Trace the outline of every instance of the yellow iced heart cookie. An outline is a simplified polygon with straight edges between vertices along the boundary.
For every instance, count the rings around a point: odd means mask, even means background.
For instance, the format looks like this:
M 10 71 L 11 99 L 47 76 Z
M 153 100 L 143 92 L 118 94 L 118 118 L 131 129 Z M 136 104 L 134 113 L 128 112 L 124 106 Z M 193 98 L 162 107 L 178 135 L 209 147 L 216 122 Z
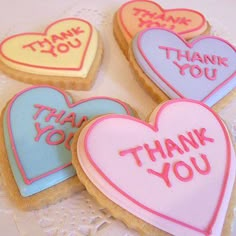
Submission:
M 12 36 L 6 39 L 1 43 L 0 54 L 1 64 L 0 66 L 3 71 L 15 78 L 25 82 L 36 84 L 50 84 L 65 88 L 72 88 L 87 89 L 91 86 L 101 59 L 102 52 L 102 48 L 98 33 L 94 27 L 88 22 L 84 20 L 76 18 L 68 18 L 66 19 L 58 20 L 47 27 L 43 33 L 24 33 Z

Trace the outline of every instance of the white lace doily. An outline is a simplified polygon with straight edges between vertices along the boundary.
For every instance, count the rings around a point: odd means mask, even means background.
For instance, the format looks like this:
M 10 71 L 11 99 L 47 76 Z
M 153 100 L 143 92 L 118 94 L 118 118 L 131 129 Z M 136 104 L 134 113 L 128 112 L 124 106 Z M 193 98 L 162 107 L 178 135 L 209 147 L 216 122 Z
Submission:
M 19 1 L 15 0 L 8 0 L 1 4 L 0 13 L 0 40 L 8 36 L 16 33 L 34 31 L 39 31 L 52 22 L 60 18 L 75 16 L 88 20 L 101 32 L 102 38 L 105 46 L 104 57 L 95 85 L 91 90 L 86 92 L 70 91 L 75 98 L 78 99 L 99 95 L 115 97 L 119 98 L 127 102 L 136 109 L 141 118 L 145 118 L 152 110 L 157 105 L 136 82 L 132 73 L 126 60 L 114 39 L 112 31 L 112 22 L 113 14 L 124 1 L 119 0 L 102 0 L 98 1 L 86 0 L 81 1 L 75 0 L 55 0 L 41 1 L 23 0 Z M 50 236 L 79 236 L 84 235 L 95 236 L 134 236 L 139 234 L 129 229 L 122 223 L 112 218 L 108 212 L 96 203 L 92 197 L 85 191 L 75 195 L 68 199 L 37 211 L 29 212 L 22 212 L 12 206 L 3 190 L 0 181 L 0 228 L 4 235 L 15 236 L 23 235 L 28 236 L 32 235 L 37 236 L 45 235 Z M 223 37 L 236 46 L 236 35 L 235 18 L 236 0 L 226 0 L 222 1 L 216 0 L 194 1 L 196 0 L 159 0 L 158 2 L 165 8 L 191 8 L 203 12 L 212 26 L 213 34 Z M 0 109 L 17 92 L 28 86 L 30 86 L 10 79 L 0 74 Z M 236 141 L 236 101 L 234 101 L 220 112 L 221 117 L 225 120 Z

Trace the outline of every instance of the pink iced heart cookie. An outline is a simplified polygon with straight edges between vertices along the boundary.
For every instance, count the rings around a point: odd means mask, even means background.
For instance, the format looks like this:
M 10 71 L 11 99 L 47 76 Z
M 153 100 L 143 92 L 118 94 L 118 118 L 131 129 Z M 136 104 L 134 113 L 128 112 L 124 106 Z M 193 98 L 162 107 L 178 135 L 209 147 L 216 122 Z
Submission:
M 177 33 L 181 34 L 185 39 L 191 39 L 197 36 L 207 33 L 209 29 L 207 22 L 205 18 L 201 13 L 194 10 L 181 8 L 177 9 L 164 9 L 154 1 L 134 0 L 135 1 L 130 1 L 122 5 L 116 13 L 114 20 L 114 32 L 118 42 L 123 50 L 127 55 L 128 45 L 134 36 L 139 32 L 145 29 L 153 27 L 160 27 L 173 30 Z
M 153 90 L 153 96 L 160 100 L 168 98 L 188 98 L 204 102 L 211 107 L 233 90 L 236 85 L 236 52 L 234 46 L 223 39 L 213 36 L 205 37 L 201 37 L 189 43 L 172 31 L 159 28 L 152 28 L 139 33 L 133 40 L 130 50 L 130 58 L 131 64 L 143 84 L 149 89 Z
M 76 168 L 79 177 L 89 191 L 96 197 L 98 201 L 110 210 L 115 217 L 121 219 L 131 227 L 140 231 L 145 235 L 162 235 L 199 235 L 218 236 L 229 231 L 233 220 L 227 213 L 232 213 L 235 203 L 235 199 L 230 199 L 235 177 L 235 154 L 226 127 L 217 115 L 205 105 L 192 100 L 178 99 L 167 102 L 154 110 L 150 117 L 150 124 L 132 117 L 121 115 L 106 115 L 90 122 L 82 130 L 73 146 L 73 164 Z
M 52 23 L 41 33 L 30 32 L 14 35 L 2 41 L 0 45 L 0 66 L 1 70 L 15 78 L 25 82 L 36 84 L 49 84 L 64 88 L 72 88 L 87 89 L 91 87 L 93 81 L 101 59 L 102 51 L 102 45 L 97 30 L 88 22 L 82 19 L 76 18 L 65 18 Z

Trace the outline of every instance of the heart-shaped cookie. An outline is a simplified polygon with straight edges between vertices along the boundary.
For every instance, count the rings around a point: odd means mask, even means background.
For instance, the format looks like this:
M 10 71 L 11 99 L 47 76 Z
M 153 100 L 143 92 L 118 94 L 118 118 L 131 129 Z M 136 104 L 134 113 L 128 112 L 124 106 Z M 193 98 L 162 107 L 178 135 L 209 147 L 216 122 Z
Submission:
M 22 196 L 25 197 L 29 196 L 51 187 L 75 175 L 75 171 L 71 164 L 71 156 L 70 147 L 74 134 L 82 125 L 86 121 L 102 114 L 112 113 L 125 114 L 131 114 L 132 112 L 128 106 L 122 102 L 118 100 L 106 97 L 96 97 L 79 101 L 80 102 L 72 103 L 72 98 L 63 92 L 52 87 L 42 86 L 28 88 L 21 92 L 14 97 L 7 106 L 4 113 L 3 122 L 5 145 L 6 151 L 15 180 Z
M 155 95 L 160 96 L 164 93 L 170 98 L 188 98 L 204 102 L 209 106 L 213 105 L 236 87 L 236 50 L 231 44 L 223 39 L 213 36 L 205 37 L 201 37 L 189 43 L 175 33 L 166 29 L 156 28 L 148 29 L 138 34 L 133 41 L 130 50 L 130 60 L 132 65 L 142 81 L 148 88 L 152 87 Z M 163 92 L 159 92 L 160 88 Z
M 2 41 L 0 48 L 0 54 L 1 68 L 8 73 L 13 74 L 13 77 L 31 83 L 46 83 L 58 85 L 60 87 L 66 87 L 75 88 L 75 86 L 83 88 L 84 84 L 91 83 L 97 69 L 101 58 L 102 48 L 98 33 L 94 27 L 88 22 L 84 20 L 76 18 L 67 18 L 65 19 L 59 20 L 49 25 L 43 33 L 25 33 L 14 35 Z M 30 74 L 34 79 L 30 78 L 25 76 Z M 41 80 L 39 81 L 34 81 L 38 76 Z M 63 80 L 66 85 L 60 85 Z
M 235 154 L 226 127 L 217 115 L 205 105 L 192 100 L 179 99 L 169 101 L 154 110 L 150 117 L 150 124 L 134 118 L 121 115 L 106 115 L 96 119 L 87 124 L 79 135 L 77 141 L 72 148 L 73 157 L 72 161 L 77 171 L 80 179 L 94 196 L 117 217 L 125 222 L 130 226 L 140 230 L 145 235 L 159 235 L 159 229 L 173 235 L 209 235 L 220 236 L 222 230 L 235 177 Z M 233 219 L 227 218 L 227 227 L 231 227 L 228 221 Z M 229 206 L 229 212 L 233 212 L 233 206 Z
M 202 34 L 205 34 L 209 29 L 207 22 L 205 18 L 201 13 L 194 10 L 181 8 L 179 9 L 164 9 L 154 1 L 137 0 L 133 1 L 130 1 L 122 5 L 117 12 L 114 21 L 114 32 L 119 44 L 123 50 L 127 53 L 128 45 L 131 41 L 134 36 L 139 32 L 145 29 L 155 27 L 159 27 L 163 28 L 170 29 L 181 35 L 186 39 L 191 39 Z

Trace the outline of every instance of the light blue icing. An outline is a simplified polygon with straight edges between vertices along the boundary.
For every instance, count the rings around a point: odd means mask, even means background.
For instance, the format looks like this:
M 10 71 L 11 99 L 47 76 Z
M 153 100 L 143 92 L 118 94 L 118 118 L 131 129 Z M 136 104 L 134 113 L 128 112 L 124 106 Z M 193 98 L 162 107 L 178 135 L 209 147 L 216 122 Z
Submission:
M 61 166 L 71 162 L 71 152 L 64 147 L 64 142 L 58 145 L 48 145 L 45 140 L 50 131 L 48 131 L 41 136 L 37 143 L 34 139 L 37 133 L 35 126 L 35 122 L 39 122 L 41 127 L 45 127 L 49 125 L 54 125 L 54 129 L 63 130 L 67 138 L 69 133 L 78 131 L 76 127 L 73 128 L 69 122 L 62 125 L 55 122 L 55 118 L 51 118 L 49 122 L 44 121 L 49 112 L 45 111 L 41 112 L 36 120 L 32 119 L 38 110 L 34 105 L 38 104 L 57 109 L 57 113 L 63 110 L 66 111 L 61 120 L 72 112 L 76 112 L 76 124 L 82 119 L 82 117 L 86 116 L 90 119 L 96 116 L 109 113 L 127 114 L 127 107 L 116 101 L 111 99 L 101 98 L 95 98 L 82 103 L 72 108 L 68 108 L 63 93 L 51 87 L 35 87 L 23 93 L 15 98 L 12 104 L 11 110 L 7 110 L 4 115 L 4 135 L 8 156 L 15 180 L 19 188 L 21 195 L 25 197 L 32 195 L 61 182 L 75 175 L 75 170 L 71 165 L 57 172 L 37 180 L 29 185 L 25 184 L 25 183 L 16 163 L 16 160 L 12 148 L 12 144 L 9 138 L 9 130 L 7 127 L 7 117 L 10 115 L 11 128 L 14 139 L 16 150 L 25 172 L 28 179 L 31 179 L 36 177 Z M 58 140 L 61 136 L 54 135 L 51 140 Z M 72 100 L 69 96 L 68 98 L 72 103 Z
M 170 32 L 163 29 L 149 29 L 143 33 L 137 34 L 133 41 L 132 47 L 135 58 L 139 65 L 148 77 L 171 98 L 177 98 L 180 96 L 166 84 L 150 67 L 142 55 L 138 47 L 138 37 L 140 37 L 140 43 L 142 50 L 152 65 L 164 79 L 168 81 L 174 88 L 182 94 L 184 98 L 188 98 L 201 101 L 219 85 L 229 77 L 234 74 L 233 78 L 205 101 L 207 105 L 211 106 L 213 105 L 228 93 L 236 86 L 236 54 L 234 49 L 229 45 L 219 40 L 216 40 L 210 37 L 197 42 L 192 49 L 187 48 L 183 41 L 178 38 L 176 34 Z M 166 50 L 160 49 L 159 46 L 169 47 L 183 50 L 180 51 L 190 50 L 192 52 L 199 52 L 201 56 L 205 54 L 215 55 L 228 58 L 228 67 L 209 64 L 203 64 L 199 61 L 189 62 L 186 59 L 176 60 L 176 53 L 172 51 L 170 53 L 170 59 L 166 59 Z M 172 61 L 177 61 L 180 65 L 187 63 L 193 65 L 198 65 L 202 68 L 208 67 L 210 70 L 216 68 L 218 72 L 216 80 L 212 81 L 204 77 L 199 78 L 197 79 L 192 77 L 187 68 L 185 76 L 180 75 L 178 67 L 174 65 Z

